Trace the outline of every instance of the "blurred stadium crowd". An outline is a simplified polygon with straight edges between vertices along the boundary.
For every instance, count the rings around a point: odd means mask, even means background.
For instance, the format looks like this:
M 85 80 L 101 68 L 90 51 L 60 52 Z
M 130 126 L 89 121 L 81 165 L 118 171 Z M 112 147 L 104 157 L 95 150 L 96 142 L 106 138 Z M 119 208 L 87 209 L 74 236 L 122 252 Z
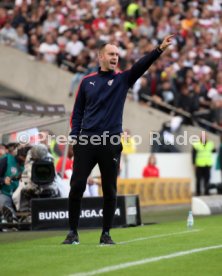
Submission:
M 42 0 L 38 1 L 32 0 L 2 0 L 0 6 L 0 43 L 14 47 L 28 54 L 35 59 L 56 64 L 61 68 L 75 73 L 69 92 L 71 96 L 75 87 L 82 76 L 96 70 L 97 62 L 97 48 L 101 43 L 108 42 L 116 44 L 120 50 L 119 70 L 124 70 L 133 64 L 138 58 L 158 45 L 167 34 L 175 34 L 174 44 L 150 69 L 135 85 L 132 90 L 134 99 L 147 102 L 145 95 L 152 97 L 155 101 L 168 103 L 190 113 L 195 116 L 205 118 L 216 126 L 221 126 L 222 122 L 222 61 L 221 57 L 222 45 L 222 0 L 187 1 L 183 0 L 168 1 L 154 0 L 89 0 Z

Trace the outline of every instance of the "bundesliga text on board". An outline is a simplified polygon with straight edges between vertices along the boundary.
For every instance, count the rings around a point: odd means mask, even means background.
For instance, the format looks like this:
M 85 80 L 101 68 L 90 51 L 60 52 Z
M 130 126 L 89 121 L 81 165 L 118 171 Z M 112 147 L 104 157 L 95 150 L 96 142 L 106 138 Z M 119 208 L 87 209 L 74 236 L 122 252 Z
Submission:
M 38 217 L 39 221 L 58 220 L 68 219 L 68 211 L 49 211 L 45 212 L 40 212 L 38 213 Z M 80 218 L 94 218 L 103 217 L 103 211 L 102 209 L 96 210 L 92 210 L 86 209 L 88 210 L 83 210 L 81 211 Z M 115 216 L 121 216 L 121 213 L 119 208 L 117 208 L 115 212 Z

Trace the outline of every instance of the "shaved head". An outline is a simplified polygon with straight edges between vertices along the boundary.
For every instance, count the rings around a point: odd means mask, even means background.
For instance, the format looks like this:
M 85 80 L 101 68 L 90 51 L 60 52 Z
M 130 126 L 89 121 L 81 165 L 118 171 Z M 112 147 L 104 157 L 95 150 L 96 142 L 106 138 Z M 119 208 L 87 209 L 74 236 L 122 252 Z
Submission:
M 98 51 L 99 53 L 103 52 L 105 47 L 107 47 L 105 46 L 109 44 L 108 43 L 105 43 L 101 44 Z

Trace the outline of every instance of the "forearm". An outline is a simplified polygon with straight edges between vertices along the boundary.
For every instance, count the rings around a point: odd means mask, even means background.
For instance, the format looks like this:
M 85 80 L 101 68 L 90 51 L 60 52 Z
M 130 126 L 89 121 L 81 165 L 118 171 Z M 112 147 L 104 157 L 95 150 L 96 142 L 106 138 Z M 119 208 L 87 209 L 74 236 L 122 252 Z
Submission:
M 159 47 L 155 49 L 148 54 L 147 54 L 137 61 L 132 67 L 129 71 L 128 79 L 128 83 L 129 87 L 133 85 L 136 81 L 139 78 L 143 75 L 154 62 L 155 61 L 157 60 L 163 51 L 159 48 Z
M 174 35 L 169 35 L 167 36 L 166 36 L 160 45 L 155 49 L 148 54 L 146 55 L 137 62 L 134 65 L 129 71 L 128 79 L 128 83 L 129 87 L 133 85 L 138 78 L 142 76 L 145 72 L 152 64 L 161 54 L 164 50 L 166 50 L 168 46 L 172 44 L 172 37 L 173 39 Z

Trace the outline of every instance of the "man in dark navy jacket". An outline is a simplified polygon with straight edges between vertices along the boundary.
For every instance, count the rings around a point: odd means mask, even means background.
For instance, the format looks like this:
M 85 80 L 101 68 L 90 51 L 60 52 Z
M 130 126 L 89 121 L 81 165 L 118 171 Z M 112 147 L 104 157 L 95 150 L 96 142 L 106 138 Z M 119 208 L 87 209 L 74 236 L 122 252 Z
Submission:
M 70 231 L 63 243 L 64 244 L 79 244 L 79 239 L 77 231 L 81 206 L 81 200 L 85 189 L 88 176 L 96 164 L 98 164 L 101 172 L 102 187 L 104 200 L 103 209 L 103 227 L 100 239 L 100 244 L 115 244 L 109 234 L 112 224 L 116 206 L 116 185 L 120 158 L 122 147 L 120 140 L 120 136 L 122 131 L 122 118 L 124 105 L 128 89 L 135 83 L 170 44 L 173 35 L 169 35 L 163 41 L 160 46 L 141 58 L 133 65 L 131 69 L 123 72 L 114 72 L 118 65 L 119 55 L 119 50 L 115 45 L 109 44 L 102 45 L 99 50 L 98 56 L 100 67 L 98 71 L 84 77 L 81 82 L 78 89 L 73 111 L 71 118 L 71 136 L 75 143 L 73 147 L 75 163 L 70 184 L 71 187 L 69 197 L 69 219 Z

